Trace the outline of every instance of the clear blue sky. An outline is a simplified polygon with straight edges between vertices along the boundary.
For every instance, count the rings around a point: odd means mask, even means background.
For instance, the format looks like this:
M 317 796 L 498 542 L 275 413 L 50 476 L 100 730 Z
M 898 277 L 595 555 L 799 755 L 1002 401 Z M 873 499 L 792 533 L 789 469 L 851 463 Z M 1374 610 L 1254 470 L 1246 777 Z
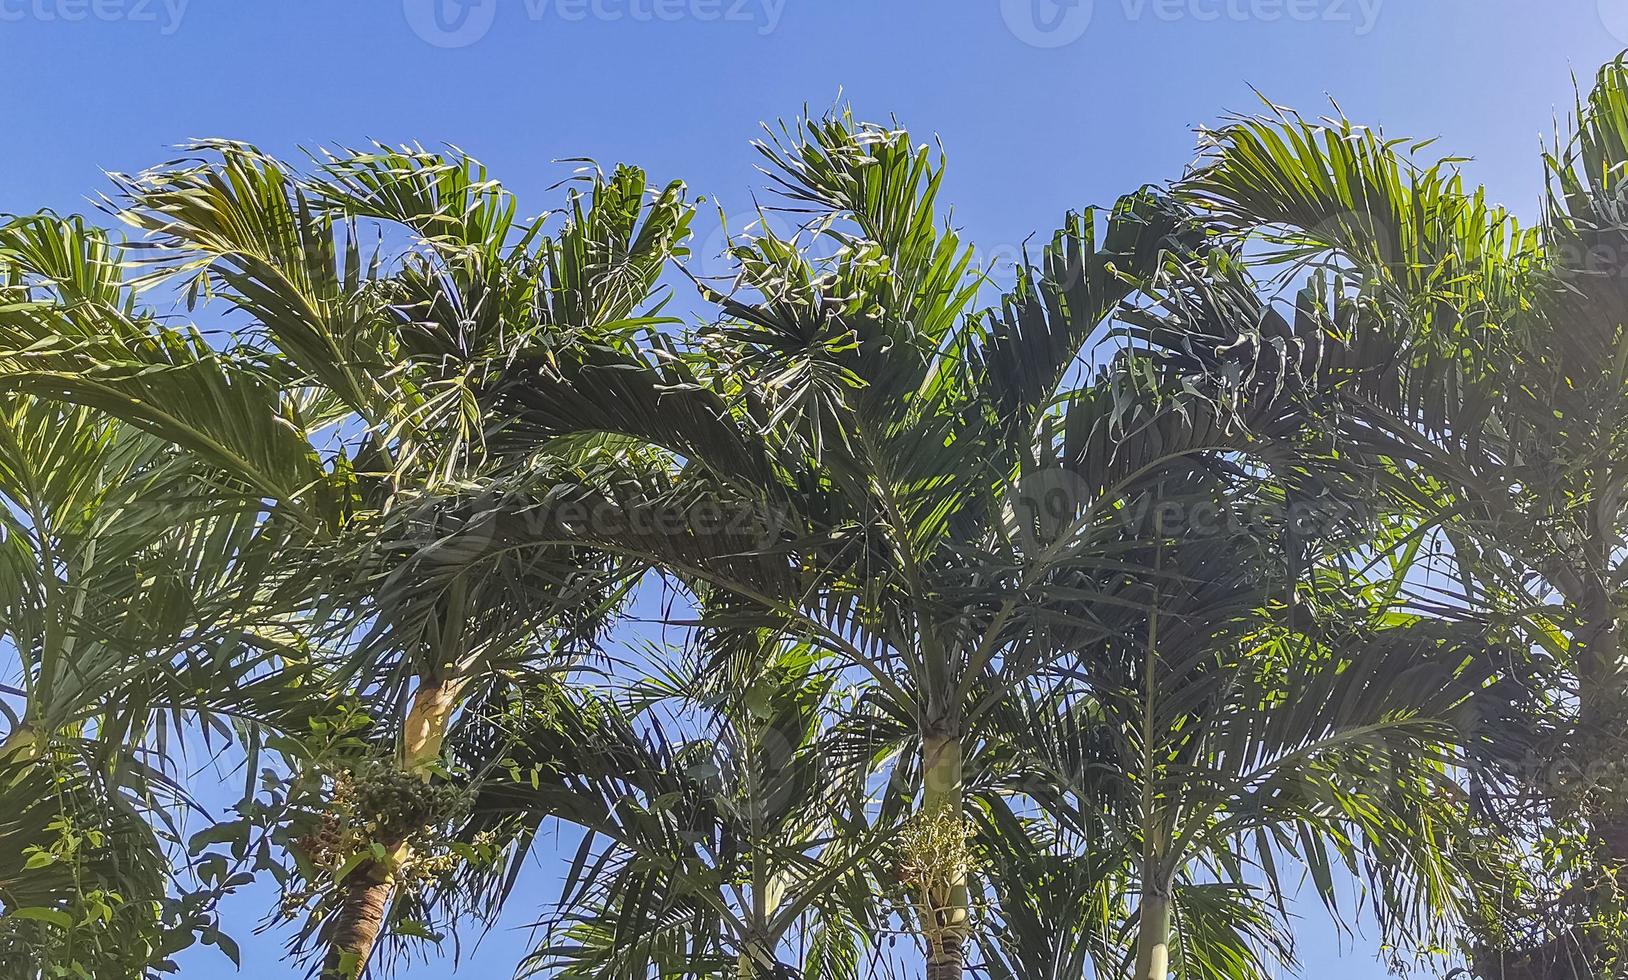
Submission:
M 482 158 L 533 213 L 558 202 L 546 189 L 568 171 L 552 161 L 572 156 L 641 164 L 660 180 L 677 177 L 742 218 L 760 181 L 748 143 L 761 121 L 827 106 L 842 92 L 863 116 L 895 116 L 922 137 L 937 133 L 951 154 L 945 193 L 970 238 L 991 255 L 1054 227 L 1064 212 L 1179 173 L 1192 156 L 1193 128 L 1257 106 L 1251 85 L 1281 104 L 1320 114 L 1333 96 L 1348 115 L 1401 136 L 1440 136 L 1442 152 L 1474 156 L 1468 172 L 1518 211 L 1534 214 L 1540 188 L 1539 145 L 1572 104 L 1572 73 L 1585 77 L 1628 43 L 1628 0 L 1080 0 L 1060 5 L 1054 0 L 0 0 L 0 212 L 83 209 L 107 170 L 137 170 L 168 158 L 168 147 L 193 137 L 232 136 L 285 154 L 300 146 L 370 140 L 452 142 Z M 1307 908 L 1306 977 L 1380 977 L 1366 943 L 1341 963 L 1316 908 Z M 498 933 L 458 973 L 481 977 L 507 977 L 524 937 Z M 245 941 L 246 976 L 281 976 L 274 938 Z M 213 951 L 187 957 L 184 978 L 207 980 L 233 974 Z M 536 884 L 517 898 L 519 923 L 546 888 Z M 411 970 L 416 980 L 448 976 L 449 966 Z

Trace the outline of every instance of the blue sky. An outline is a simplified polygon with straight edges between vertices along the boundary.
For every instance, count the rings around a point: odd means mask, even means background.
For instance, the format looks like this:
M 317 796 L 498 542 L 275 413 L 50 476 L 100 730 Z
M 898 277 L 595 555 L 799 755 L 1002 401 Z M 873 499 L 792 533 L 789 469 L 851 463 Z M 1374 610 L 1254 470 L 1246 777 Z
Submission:
M 1347 115 L 1396 135 L 1441 137 L 1441 152 L 1474 157 L 1466 171 L 1519 213 L 1534 214 L 1540 190 L 1539 149 L 1571 106 L 1573 73 L 1583 77 L 1628 44 L 1628 0 L 1075 0 L 536 0 L 0 0 L 0 121 L 11 136 L 0 144 L 0 212 L 85 209 L 105 170 L 130 171 L 166 160 L 174 144 L 199 136 L 232 136 L 284 154 L 303 146 L 380 140 L 454 143 L 482 158 L 533 213 L 559 202 L 547 189 L 570 171 L 560 158 L 639 163 L 658 180 L 680 178 L 742 222 L 761 183 L 749 145 L 761 121 L 826 107 L 841 95 L 869 118 L 896 117 L 921 137 L 941 137 L 951 158 L 944 192 L 966 234 L 987 255 L 1007 254 L 1032 233 L 1048 234 L 1066 212 L 1178 174 L 1193 156 L 1194 128 L 1260 106 L 1252 86 L 1276 102 L 1320 115 L 1334 98 Z M 1306 977 L 1383 977 L 1365 943 L 1342 962 L 1317 909 L 1307 908 Z M 504 932 L 491 937 L 459 974 L 506 977 L 525 939 Z M 247 976 L 278 975 L 275 938 L 245 941 Z M 187 957 L 185 977 L 206 980 L 233 975 L 229 963 L 209 952 Z M 518 896 L 517 923 L 546 890 L 539 884 Z M 449 975 L 447 965 L 411 970 L 421 980 Z

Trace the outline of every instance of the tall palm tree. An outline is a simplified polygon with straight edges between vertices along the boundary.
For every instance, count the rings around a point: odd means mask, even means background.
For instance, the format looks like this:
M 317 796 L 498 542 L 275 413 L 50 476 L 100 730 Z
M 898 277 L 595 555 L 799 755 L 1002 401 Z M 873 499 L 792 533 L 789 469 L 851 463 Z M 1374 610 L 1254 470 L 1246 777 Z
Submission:
M 1175 254 L 1201 268 L 1202 230 L 1151 191 L 1130 196 L 1105 219 L 1093 211 L 1073 216 L 1045 250 L 1039 269 L 1025 268 L 997 311 L 976 308 L 984 274 L 971 267 L 971 251 L 935 212 L 942 168 L 906 134 L 830 116 L 762 146 L 772 176 L 808 224 L 792 241 L 768 233 L 733 249 L 741 274 L 733 296 L 713 295 L 724 317 L 699 337 L 705 383 L 728 398 L 729 417 L 662 414 L 655 406 L 702 400 L 688 374 L 662 393 L 628 397 L 636 373 L 621 373 L 613 396 L 585 390 L 551 370 L 525 371 L 496 414 L 557 438 L 571 429 L 555 403 L 594 400 L 604 414 L 596 426 L 652 443 L 684 458 L 684 482 L 749 501 L 777 514 L 779 533 L 747 555 L 714 544 L 711 561 L 669 551 L 661 558 L 707 597 L 707 629 L 770 629 L 844 657 L 915 736 L 915 758 L 900 772 L 919 781 L 920 798 L 900 838 L 923 847 L 912 912 L 931 978 L 961 976 L 971 934 L 964 776 L 969 728 L 1059 655 L 1043 629 L 1049 591 L 1123 561 L 1120 508 L 1151 480 L 1204 466 L 1247 443 L 1248 429 L 1230 424 L 1225 392 L 1180 371 L 1223 359 L 1207 335 L 1154 356 L 1146 349 L 1171 341 L 1164 333 L 1122 331 L 1128 349 L 1095 364 L 1088 347 L 1123 302 Z M 767 442 L 768 459 L 738 449 L 752 437 Z M 1046 513 L 1052 489 L 1063 492 L 1065 513 Z
M 1281 911 L 1286 888 L 1278 866 L 1287 860 L 1310 872 L 1318 895 L 1332 911 L 1340 906 L 1331 868 L 1342 864 L 1370 890 L 1389 944 L 1435 945 L 1433 914 L 1463 909 L 1478 855 L 1458 846 L 1454 831 L 1464 813 L 1451 803 L 1454 773 L 1468 756 L 1452 748 L 1482 735 L 1466 725 L 1473 704 L 1506 659 L 1481 621 L 1452 622 L 1406 614 L 1393 602 L 1398 580 L 1409 572 L 1405 559 L 1368 582 L 1328 562 L 1329 537 L 1318 542 L 1249 523 L 1271 482 L 1255 477 L 1215 498 L 1220 524 L 1152 534 L 1127 556 L 1112 598 L 1095 611 L 1118 627 L 1058 664 L 1067 677 L 1017 728 L 1036 733 L 1034 756 L 1065 781 L 1058 818 L 1074 829 L 1106 823 L 1139 887 L 1133 977 L 1160 980 L 1179 962 L 1178 975 L 1224 977 L 1267 975 L 1249 949 Z M 1296 572 L 1306 547 L 1323 554 L 1308 573 Z M 1252 864 L 1262 879 L 1256 890 L 1242 872 Z M 1286 934 L 1263 948 L 1293 949 Z
M 167 843 L 189 805 L 174 749 L 190 730 L 253 726 L 276 710 L 277 691 L 264 680 L 269 670 L 297 672 L 307 657 L 295 616 L 302 600 L 276 557 L 287 543 L 287 529 L 263 517 L 261 504 L 209 461 L 179 453 L 168 442 L 86 407 L 49 400 L 51 382 L 28 383 L 12 370 L 92 339 L 106 316 L 140 323 L 120 249 L 81 220 L 39 214 L 0 225 L 0 330 L 10 351 L 0 391 L 0 640 L 16 673 L 0 695 L 7 726 L 0 748 L 4 867 L 0 872 L 0 942 L 25 975 L 75 964 L 112 975 L 159 967 L 197 931 L 215 937 L 205 909 L 168 924 L 153 912 L 174 894 Z M 155 349 L 190 342 L 172 334 L 154 334 Z
M 13 382 L 108 411 L 221 467 L 291 514 L 318 519 L 320 504 L 336 499 L 335 520 L 307 519 L 283 558 L 330 582 L 318 611 L 338 655 L 320 698 L 349 690 L 377 707 L 362 755 L 324 779 L 351 804 L 394 794 L 415 800 L 403 822 L 350 805 L 327 812 L 331 840 L 301 853 L 301 879 L 314 896 L 326 975 L 352 977 L 364 971 L 382 929 L 412 904 L 399 875 L 435 864 L 423 851 L 437 824 L 452 819 L 463 795 L 445 784 L 442 744 L 460 704 L 569 661 L 589 643 L 622 589 L 627 569 L 601 553 L 502 538 L 492 530 L 494 513 L 528 503 L 489 482 L 483 420 L 473 413 L 485 366 L 524 354 L 555 357 L 583 339 L 613 337 L 650 326 L 651 291 L 664 264 L 681 249 L 690 213 L 678 184 L 652 192 L 636 168 L 585 176 L 586 191 L 570 191 L 560 232 L 518 218 L 515 200 L 471 159 L 385 148 L 334 155 L 307 175 L 241 143 L 209 142 L 193 148 L 198 155 L 121 181 L 120 216 L 149 235 L 142 258 L 143 285 L 178 284 L 192 301 L 219 301 L 248 324 L 224 354 L 198 344 L 179 351 L 150 323 L 104 318 L 39 357 L 28 347 L 43 337 L 16 336 Z M 618 448 L 581 441 L 534 458 L 533 473 L 595 466 Z M 215 388 L 194 383 L 209 363 L 225 365 Z M 401 243 L 400 255 L 384 256 L 386 242 Z M 381 245 L 369 253 L 369 228 Z
M 1428 905 L 1454 900 L 1432 849 L 1409 840 L 1408 814 L 1428 804 L 1428 763 L 1388 789 L 1397 808 L 1356 815 L 1326 798 L 1271 808 L 1250 781 L 1340 762 L 1365 779 L 1364 764 L 1443 737 L 1442 716 L 1469 697 L 1484 673 L 1455 678 L 1465 651 L 1448 649 L 1429 693 L 1391 686 L 1398 664 L 1421 660 L 1444 641 L 1389 634 L 1363 657 L 1329 652 L 1326 639 L 1270 641 L 1291 675 L 1256 676 L 1260 661 L 1232 659 L 1261 628 L 1262 611 L 1298 596 L 1317 565 L 1317 540 L 1270 541 L 1258 527 L 1236 536 L 1128 519 L 1139 512 L 1230 513 L 1249 504 L 1341 503 L 1362 486 L 1360 468 L 1328 446 L 1317 413 L 1361 384 L 1339 325 L 1307 308 L 1293 324 L 1262 306 L 1236 253 L 1211 249 L 1193 218 L 1149 191 L 1125 199 L 1099 230 L 1096 214 L 1074 216 L 995 312 L 978 312 L 960 241 L 933 214 L 941 172 L 906 134 L 828 118 L 762 148 L 792 207 L 812 216 L 800 242 L 764 237 L 737 251 L 744 298 L 719 298 L 726 318 L 704 337 L 707 351 L 780 447 L 803 537 L 785 545 L 804 572 L 795 609 L 777 608 L 779 627 L 817 636 L 870 672 L 878 697 L 916 730 L 922 798 L 901 840 L 923 845 L 916 920 L 931 977 L 960 974 L 971 931 L 966 815 L 967 757 L 981 720 L 1061 660 L 1084 678 L 1127 659 L 1143 668 L 1087 689 L 1094 698 L 1141 690 L 1118 720 L 1128 750 L 1116 762 L 1133 776 L 1140 868 L 1138 978 L 1166 973 L 1172 879 L 1196 856 L 1229 853 L 1204 827 L 1218 814 L 1332 832 L 1349 818 L 1392 860 L 1405 855 Z M 1305 683 L 1337 699 L 1317 710 L 1241 713 L 1261 728 L 1194 720 L 1192 699 L 1269 705 L 1268 682 Z M 1398 916 L 1421 905 L 1371 874 Z M 1092 337 L 1106 335 L 1118 346 L 1093 354 Z M 1326 858 L 1308 846 L 1300 855 L 1314 867 Z M 1340 548 L 1379 547 L 1340 536 Z M 1217 769 L 1210 785 L 1193 773 Z
M 526 714 L 509 706 L 459 739 L 474 747 L 471 759 L 502 757 L 511 777 L 490 782 L 476 803 L 471 830 L 476 834 L 518 823 L 532 836 L 547 818 L 568 821 L 585 834 L 565 879 L 558 913 L 545 923 L 545 940 L 522 970 L 571 978 L 737 976 L 751 980 L 787 977 L 854 979 L 875 932 L 869 875 L 879 840 L 863 816 L 863 779 L 841 771 L 849 750 L 829 728 L 843 693 L 826 657 L 806 648 L 775 644 L 720 671 L 702 670 L 696 656 L 633 682 L 616 700 L 585 693 L 564 693 Z
M 1628 689 L 1621 674 L 1620 595 L 1625 461 L 1622 428 L 1628 313 L 1622 279 L 1628 234 L 1620 207 L 1622 173 L 1628 162 L 1628 66 L 1620 61 L 1604 68 L 1592 93 L 1578 104 L 1575 133 L 1545 157 L 1551 188 L 1541 220 L 1528 230 L 1460 177 L 1450 162 L 1417 165 L 1403 144 L 1344 122 L 1315 126 L 1289 114 L 1237 121 L 1211 136 L 1208 157 L 1186 184 L 1190 199 L 1242 235 L 1273 243 L 1265 260 L 1290 274 L 1311 266 L 1323 308 L 1367 329 L 1374 341 L 1351 364 L 1369 379 L 1345 402 L 1345 446 L 1407 476 L 1452 542 L 1452 556 L 1475 589 L 1448 599 L 1451 604 L 1502 607 L 1526 625 L 1530 642 L 1559 656 L 1570 674 L 1556 687 L 1542 674 L 1529 679 L 1554 701 L 1546 723 L 1527 732 L 1512 754 L 1529 756 L 1525 770 L 1485 803 L 1499 814 L 1488 832 L 1509 842 L 1511 866 L 1501 892 L 1490 895 L 1473 966 L 1483 977 L 1609 975 L 1628 938 L 1615 881 L 1628 860 L 1628 819 L 1614 775 L 1596 763 L 1619 755 Z M 1533 836 L 1561 863 L 1526 879 Z M 1556 764 L 1590 770 L 1581 790 L 1553 777 Z
M 1323 414 L 1406 400 L 1374 359 L 1436 350 L 1387 313 L 1307 290 L 1291 319 L 1262 304 L 1247 266 L 1176 202 L 1144 189 L 1105 214 L 1074 214 L 992 310 L 979 307 L 988 278 L 936 205 L 943 164 L 900 130 L 814 119 L 762 146 L 772 176 L 807 223 L 789 240 L 766 233 L 733 248 L 740 280 L 693 345 L 665 331 L 653 290 L 667 260 L 682 256 L 690 210 L 677 186 L 651 193 L 637 170 L 586 175 L 553 235 L 467 158 L 384 148 L 336 154 L 305 174 L 240 143 L 200 143 L 197 156 L 121 182 L 120 214 L 150 238 L 121 287 L 174 288 L 245 326 L 221 351 L 65 276 L 41 309 L 0 317 L 0 386 L 52 411 L 129 429 L 252 505 L 243 524 L 266 540 L 323 645 L 301 683 L 266 667 L 272 722 L 296 733 L 338 698 L 358 700 L 374 720 L 347 733 L 337 765 L 311 766 L 309 738 L 282 741 L 312 800 L 287 880 L 329 977 L 359 977 L 383 936 L 424 934 L 432 906 L 467 912 L 474 896 L 503 898 L 539 820 L 556 813 L 608 843 L 570 876 L 566 924 L 536 962 L 571 976 L 634 976 L 702 967 L 771 978 L 788 957 L 817 975 L 853 973 L 853 950 L 896 914 L 921 940 L 929 980 L 963 976 L 973 944 L 1014 975 L 1064 975 L 1088 962 L 1162 979 L 1172 961 L 1199 975 L 1250 976 L 1250 941 L 1281 944 L 1264 901 L 1239 889 L 1245 863 L 1291 854 L 1321 876 L 1334 857 L 1400 859 L 1436 905 L 1457 897 L 1415 825 L 1446 778 L 1432 748 L 1484 673 L 1460 633 L 1389 616 L 1393 596 L 1335 610 L 1326 595 L 1351 586 L 1307 539 L 1169 527 L 1148 515 L 1354 496 L 1365 468 L 1387 473 L 1395 500 L 1421 491 L 1397 453 L 1398 427 L 1331 431 Z M 559 688 L 643 570 L 655 566 L 694 597 L 702 670 L 630 704 Z M 719 737 L 713 759 L 687 734 L 660 741 L 656 701 L 681 705 Z M 859 681 L 865 710 L 831 726 L 831 695 L 812 663 Z M 1004 928 L 1051 928 L 1050 960 L 978 926 L 982 913 Z M 1046 918 L 1050 897 L 1116 921 L 1089 934 Z M 1411 376 L 1404 391 L 1430 412 L 1441 398 Z M 833 748 L 845 762 L 839 784 L 820 768 Z M 875 796 L 855 785 L 879 770 L 891 777 Z M 1387 909 L 1416 909 L 1413 894 L 1384 894 Z M 1287 698 L 1297 682 L 1320 695 L 1317 704 Z

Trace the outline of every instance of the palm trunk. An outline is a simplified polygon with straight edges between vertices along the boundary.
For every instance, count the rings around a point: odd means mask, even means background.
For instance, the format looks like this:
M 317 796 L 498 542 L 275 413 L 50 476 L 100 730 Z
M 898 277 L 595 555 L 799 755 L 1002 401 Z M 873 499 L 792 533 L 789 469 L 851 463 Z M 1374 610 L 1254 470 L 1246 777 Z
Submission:
M 424 680 L 415 695 L 406 720 L 399 759 L 403 770 L 428 780 L 431 768 L 439 761 L 450 720 L 466 682 L 464 679 Z
M 323 971 L 324 980 L 355 980 L 363 974 L 384 923 L 398 870 L 412 855 L 404 841 L 384 842 L 391 855 L 383 861 L 369 861 L 353 869 L 339 885 L 339 896 Z M 402 770 L 428 781 L 435 763 L 439 760 L 447 729 L 465 682 L 460 679 L 423 680 L 415 694 L 406 719 L 398 760 Z
M 1620 785 L 1621 742 L 1628 731 L 1628 675 L 1624 632 L 1609 584 L 1590 570 L 1603 566 L 1602 556 L 1616 549 L 1599 544 L 1601 523 L 1591 522 L 1580 555 L 1568 555 L 1541 566 L 1544 576 L 1558 588 L 1570 613 L 1573 666 L 1578 684 L 1578 719 L 1573 739 L 1556 761 L 1575 766 L 1587 785 Z M 1476 976 L 1521 980 L 1560 980 L 1605 974 L 1600 939 L 1569 923 L 1536 947 L 1505 934 L 1476 935 L 1472 963 Z M 1618 899 L 1612 886 L 1601 896 L 1597 883 L 1618 880 L 1628 871 L 1628 801 L 1613 792 L 1586 801 L 1591 846 L 1590 877 L 1578 881 L 1561 899 L 1568 903 L 1582 903 L 1586 919 L 1601 898 L 1614 910 Z M 1547 795 L 1553 816 L 1570 819 L 1579 815 L 1573 793 L 1560 791 L 1551 773 L 1538 773 L 1536 791 Z
M 970 932 L 969 891 L 965 867 L 955 867 L 927 889 L 923 911 L 923 926 L 927 943 L 926 980 L 961 980 L 965 969 L 966 945 Z M 923 734 L 924 813 L 934 817 L 947 817 L 959 826 L 964 819 L 963 779 L 964 747 L 959 733 L 931 731 Z
M 324 967 L 324 980 L 352 980 L 362 975 L 383 925 L 394 881 L 394 873 L 378 862 L 369 862 L 353 870 L 339 886 L 341 893 L 338 910 L 334 919 L 331 946 Z
M 926 980 L 962 980 L 965 972 L 965 940 L 957 937 L 943 936 L 929 953 L 926 971 Z
M 1139 912 L 1140 925 L 1136 967 L 1133 980 L 1167 980 L 1169 972 L 1172 913 L 1171 888 L 1169 882 L 1153 880 L 1144 883 Z
M 1137 959 L 1133 980 L 1167 980 L 1169 973 L 1173 883 L 1174 875 L 1168 860 L 1172 837 L 1170 817 L 1160 809 L 1155 789 L 1164 772 L 1157 753 L 1156 697 L 1160 691 L 1159 629 L 1160 625 L 1160 594 L 1156 584 L 1149 616 L 1144 661 L 1142 727 L 1142 780 L 1140 814 L 1143 842 Z M 1163 540 L 1161 536 L 1154 564 L 1155 575 L 1163 570 Z
M 1620 907 L 1619 883 L 1628 877 L 1628 798 L 1606 787 L 1622 786 L 1621 747 L 1628 730 L 1628 690 L 1624 670 L 1624 637 L 1617 608 L 1603 583 L 1595 584 L 1581 608 L 1579 678 L 1580 738 L 1573 747 L 1573 762 L 1591 789 L 1589 823 L 1595 868 L 1582 896 L 1595 914 L 1608 922 Z M 1567 938 L 1571 947 L 1548 951 L 1541 958 L 1555 976 L 1605 975 L 1608 971 L 1610 941 L 1591 931 L 1581 931 Z
M 1581 647 L 1578 666 L 1581 741 L 1576 747 L 1579 757 L 1573 760 L 1592 783 L 1616 784 L 1615 772 L 1598 772 L 1601 765 L 1615 768 L 1628 723 L 1628 693 L 1625 689 L 1623 635 L 1612 598 L 1604 582 L 1591 583 L 1579 607 L 1578 637 Z M 1593 817 L 1593 835 L 1599 858 L 1611 878 L 1628 865 L 1628 802 L 1613 794 Z

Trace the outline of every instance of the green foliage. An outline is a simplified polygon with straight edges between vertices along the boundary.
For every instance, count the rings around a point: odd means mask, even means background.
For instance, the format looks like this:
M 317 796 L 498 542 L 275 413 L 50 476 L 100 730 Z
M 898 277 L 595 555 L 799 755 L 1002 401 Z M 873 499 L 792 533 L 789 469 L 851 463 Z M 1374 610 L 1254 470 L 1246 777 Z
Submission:
M 1620 771 L 1549 780 L 1531 769 L 1621 754 L 1626 374 L 1621 173 L 1628 164 L 1628 67 L 1616 64 L 1578 110 L 1577 136 L 1548 155 L 1552 192 L 1530 230 L 1421 150 L 1358 127 L 1279 113 L 1206 133 L 1200 165 L 1170 192 L 1143 187 L 1106 209 L 1081 209 L 1000 283 L 943 205 L 944 158 L 903 131 L 835 114 L 779 125 L 757 149 L 795 231 L 732 239 L 728 293 L 700 286 L 712 314 L 693 330 L 665 315 L 667 273 L 688 258 L 692 207 L 681 184 L 653 185 L 637 167 L 579 171 L 556 211 L 532 220 L 476 160 L 410 146 L 335 150 L 297 167 L 244 144 L 208 140 L 153 171 L 118 179 L 113 206 L 141 240 L 127 244 L 77 218 L 31 215 L 0 226 L 0 644 L 20 668 L 0 693 L 0 959 L 20 977 L 144 977 L 198 941 L 237 957 L 217 904 L 262 874 L 280 884 L 292 959 L 348 976 L 492 924 L 560 824 L 575 850 L 523 971 L 575 980 L 722 976 L 851 980 L 897 969 L 901 934 L 942 969 L 961 959 L 1000 980 L 1117 976 L 1165 942 L 1181 977 L 1253 980 L 1296 962 L 1289 898 L 1302 878 L 1342 925 L 1357 915 L 1342 883 L 1355 883 L 1398 970 L 1461 946 L 1470 969 L 1501 978 L 1567 961 L 1608 976 L 1622 957 L 1628 837 Z M 182 744 L 198 739 L 246 765 L 236 811 L 184 835 L 195 810 L 176 772 Z M 145 308 L 155 290 L 231 317 L 234 335 L 175 326 Z M 635 651 L 622 630 L 660 589 L 663 644 Z

